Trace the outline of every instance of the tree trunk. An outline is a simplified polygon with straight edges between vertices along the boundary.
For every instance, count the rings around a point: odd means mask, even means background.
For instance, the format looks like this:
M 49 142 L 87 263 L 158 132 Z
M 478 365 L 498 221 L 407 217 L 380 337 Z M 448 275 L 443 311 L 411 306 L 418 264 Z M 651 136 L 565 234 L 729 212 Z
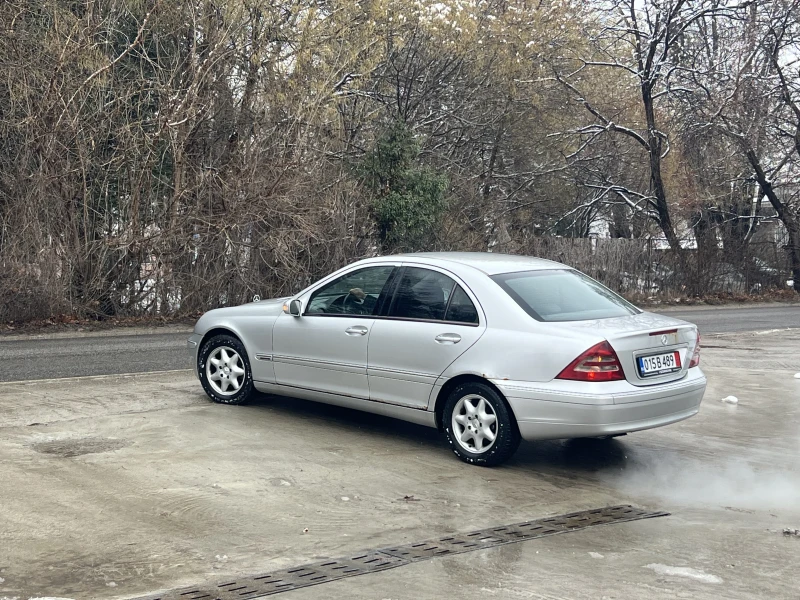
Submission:
M 681 250 L 680 242 L 676 234 L 672 223 L 664 184 L 661 171 L 662 149 L 662 141 L 657 132 L 651 86 L 650 81 L 644 80 L 641 86 L 642 99 L 645 111 L 648 130 L 647 136 L 650 172 L 651 187 L 656 199 L 656 206 L 659 224 L 672 250 L 678 254 Z
M 775 192 L 771 183 L 765 173 L 755 152 L 752 148 L 748 148 L 746 152 L 749 161 L 755 172 L 757 181 L 762 191 L 776 211 L 778 217 L 786 228 L 789 239 L 788 249 L 791 263 L 794 290 L 800 294 L 800 221 L 780 199 Z

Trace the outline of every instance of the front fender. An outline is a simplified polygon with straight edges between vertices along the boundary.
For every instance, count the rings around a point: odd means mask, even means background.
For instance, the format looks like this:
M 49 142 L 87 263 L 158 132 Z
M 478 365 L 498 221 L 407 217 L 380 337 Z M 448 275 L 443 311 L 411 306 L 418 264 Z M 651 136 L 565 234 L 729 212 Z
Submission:
M 192 339 L 198 342 L 197 353 L 205 341 L 217 333 L 226 332 L 238 338 L 244 345 L 253 374 L 253 380 L 270 383 L 274 382 L 274 370 L 272 362 L 273 346 L 272 331 L 275 321 L 281 310 L 276 310 L 274 305 L 279 303 L 274 301 L 270 303 L 253 303 L 236 307 L 211 310 L 203 315 L 196 324 Z M 195 353 L 195 370 L 197 367 L 197 354 Z M 278 304 L 282 307 L 282 301 Z

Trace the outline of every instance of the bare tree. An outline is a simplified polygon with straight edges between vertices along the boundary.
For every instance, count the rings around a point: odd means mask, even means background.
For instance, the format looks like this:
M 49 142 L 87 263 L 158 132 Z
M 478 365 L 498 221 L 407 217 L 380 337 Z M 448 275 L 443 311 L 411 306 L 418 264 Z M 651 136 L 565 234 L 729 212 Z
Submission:
M 732 142 L 734 151 L 748 168 L 747 178 L 758 186 L 759 193 L 750 200 L 751 223 L 744 232 L 745 241 L 753 232 L 762 199 L 766 198 L 786 230 L 788 238 L 787 248 L 796 290 L 800 290 L 800 196 L 796 183 L 800 167 L 800 89 L 797 84 L 800 79 L 797 57 L 800 50 L 800 4 L 796 1 L 765 0 L 751 2 L 739 11 L 736 27 L 707 20 L 702 31 L 712 31 L 713 49 L 705 51 L 705 70 L 701 86 L 692 99 L 693 128 L 706 135 L 721 134 Z
M 731 15 L 736 9 L 714 0 L 677 0 L 657 1 L 616 0 L 599 9 L 591 56 L 574 56 L 577 67 L 570 71 L 556 70 L 556 77 L 593 118 L 592 122 L 569 132 L 579 137 L 576 156 L 607 135 L 623 136 L 640 149 L 646 159 L 649 176 L 646 189 L 635 189 L 621 182 L 594 182 L 594 186 L 604 189 L 624 201 L 630 209 L 650 217 L 658 224 L 671 248 L 678 251 L 681 247 L 673 216 L 674 208 L 670 202 L 664 176 L 664 162 L 671 149 L 669 127 L 670 113 L 668 102 L 677 95 L 691 93 L 684 85 L 675 85 L 676 75 L 682 71 L 676 56 L 686 32 L 705 17 Z M 595 100 L 590 91 L 580 89 L 597 81 L 598 71 L 611 74 L 615 85 L 636 87 L 638 94 L 638 106 L 628 107 L 610 104 L 601 98 Z
M 716 252 L 716 238 L 749 243 L 770 206 L 786 227 L 798 282 L 798 47 L 798 0 L 670 0 L 532 3 L 522 0 L 413 2 L 222 0 L 81 2 L 5 0 L 0 10 L 0 321 L 75 314 L 94 317 L 189 314 L 261 295 L 288 294 L 332 269 L 385 248 L 491 250 L 540 253 L 578 262 L 610 284 L 650 291 L 654 278 L 626 260 L 627 250 L 651 272 L 659 259 L 641 239 L 659 230 L 676 251 L 688 226 Z M 400 177 L 369 177 L 370 159 L 397 126 L 406 148 Z M 681 281 L 657 284 L 660 290 L 680 289 L 699 263 L 691 252 L 679 254 Z M 553 241 L 595 234 L 603 220 L 618 246 Z M 399 216 L 387 209 L 387 197 L 420 209 Z M 593 261 L 601 254 L 630 274 L 612 274 Z M 401 222 L 390 244 L 386 224 Z

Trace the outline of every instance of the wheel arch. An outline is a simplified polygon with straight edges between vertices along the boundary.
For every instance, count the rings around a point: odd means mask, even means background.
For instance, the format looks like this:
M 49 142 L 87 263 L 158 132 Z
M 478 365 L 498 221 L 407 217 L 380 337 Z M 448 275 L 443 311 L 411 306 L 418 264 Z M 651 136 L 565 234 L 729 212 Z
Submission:
M 484 384 L 493 389 L 504 401 L 508 409 L 514 423 L 516 424 L 516 417 L 511 407 L 502 391 L 488 379 L 474 374 L 462 374 L 451 378 L 443 385 L 438 394 L 435 401 L 434 408 L 436 426 L 439 431 L 443 431 L 443 411 L 449 395 L 458 385 L 471 382 L 480 383 Z
M 244 341 L 241 336 L 232 329 L 228 327 L 213 327 L 204 333 L 197 350 L 202 348 L 208 340 L 219 335 L 228 335 L 237 339 L 244 347 Z
M 247 347 L 241 335 L 231 328 L 220 326 L 216 326 L 207 331 L 203 336 L 198 346 L 196 356 L 199 358 L 200 353 L 205 344 L 211 339 L 219 335 L 228 335 L 237 339 L 242 344 L 247 354 Z M 249 353 L 246 359 L 250 360 Z

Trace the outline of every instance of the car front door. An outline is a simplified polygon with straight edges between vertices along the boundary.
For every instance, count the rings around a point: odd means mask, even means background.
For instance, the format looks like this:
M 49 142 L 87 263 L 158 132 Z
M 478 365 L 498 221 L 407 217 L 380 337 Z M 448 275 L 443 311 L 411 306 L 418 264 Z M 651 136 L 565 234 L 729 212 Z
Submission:
M 368 379 L 371 400 L 423 409 L 427 408 L 431 391 L 437 379 L 445 369 L 479 339 L 485 330 L 485 325 L 473 300 L 463 287 L 445 273 L 421 267 L 404 267 L 398 275 L 399 279 L 389 307 L 384 310 L 385 316 L 376 319 L 369 338 Z
M 393 264 L 364 267 L 348 272 L 305 295 L 307 302 L 302 308 L 302 316 L 281 314 L 276 321 L 273 330 L 273 359 L 276 383 L 280 385 L 367 399 L 369 395 L 366 371 L 368 341 L 374 322 L 373 314 L 380 309 L 385 298 L 384 292 L 396 268 Z

